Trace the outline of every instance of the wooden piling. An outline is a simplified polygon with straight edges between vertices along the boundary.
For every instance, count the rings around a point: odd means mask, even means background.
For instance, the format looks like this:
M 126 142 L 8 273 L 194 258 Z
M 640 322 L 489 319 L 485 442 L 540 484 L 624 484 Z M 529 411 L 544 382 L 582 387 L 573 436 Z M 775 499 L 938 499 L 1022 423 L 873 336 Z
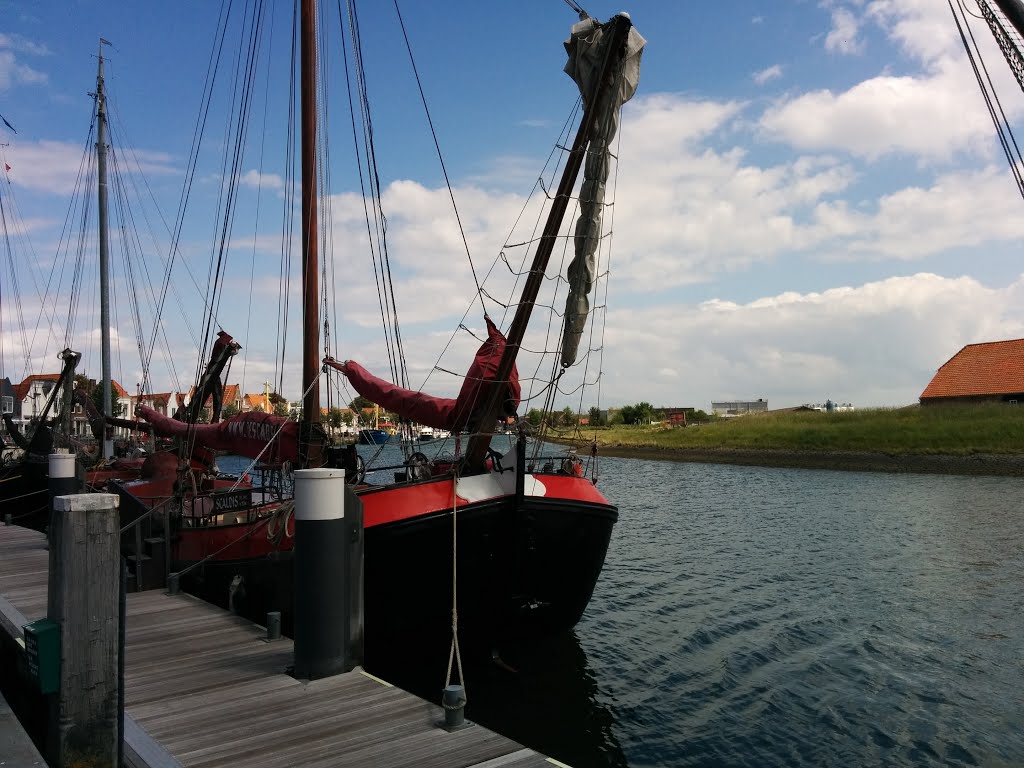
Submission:
M 120 737 L 118 703 L 118 662 L 120 567 L 118 497 L 112 494 L 80 494 L 55 497 L 49 565 L 48 619 L 60 627 L 60 688 L 51 711 L 48 751 L 50 764 L 57 766 L 88 765 L 94 768 L 117 767 Z

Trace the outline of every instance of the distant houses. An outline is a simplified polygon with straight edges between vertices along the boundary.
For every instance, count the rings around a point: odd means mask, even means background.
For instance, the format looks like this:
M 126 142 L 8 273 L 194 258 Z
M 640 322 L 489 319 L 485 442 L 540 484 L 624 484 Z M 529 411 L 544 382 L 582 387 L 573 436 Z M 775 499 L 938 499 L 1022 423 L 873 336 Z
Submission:
M 0 379 L 0 413 L 9 416 L 13 424 L 19 428 L 36 423 L 42 416 L 47 400 L 53 397 L 54 402 L 46 418 L 53 419 L 60 410 L 61 391 L 57 391 L 60 373 L 30 375 L 18 384 L 14 384 L 7 378 Z M 178 409 L 188 405 L 194 396 L 194 388 L 184 393 L 169 392 L 142 394 L 131 394 L 115 380 L 111 380 L 111 388 L 116 401 L 115 416 L 131 421 L 137 418 L 137 409 L 141 405 L 151 408 L 166 416 L 173 416 Z M 76 403 L 72 405 L 71 434 L 77 437 L 92 437 L 92 429 L 88 415 L 81 404 Z M 235 384 L 225 385 L 222 401 L 222 408 L 234 407 L 237 412 L 245 409 L 239 386 Z M 201 417 L 208 419 L 212 413 L 212 398 L 205 403 Z M 119 426 L 115 431 L 115 436 L 126 437 L 131 431 Z
M 1024 339 L 971 344 L 967 345 L 940 367 L 919 398 L 921 406 L 949 403 L 967 403 L 1000 402 L 1015 404 L 1024 401 Z

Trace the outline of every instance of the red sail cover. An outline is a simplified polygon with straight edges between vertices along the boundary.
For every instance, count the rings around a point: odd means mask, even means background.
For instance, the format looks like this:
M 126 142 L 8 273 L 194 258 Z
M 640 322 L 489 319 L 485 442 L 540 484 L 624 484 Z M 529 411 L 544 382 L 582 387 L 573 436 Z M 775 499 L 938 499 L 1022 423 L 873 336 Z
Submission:
M 344 363 L 328 360 L 327 364 L 345 374 L 355 390 L 364 397 L 407 420 L 426 426 L 456 432 L 466 427 L 475 408 L 486 403 L 496 386 L 506 386 L 504 410 L 513 415 L 520 401 L 521 390 L 516 367 L 512 368 L 508 382 L 502 383 L 494 381 L 506 340 L 489 317 L 485 317 L 489 337 L 478 350 L 457 398 L 443 398 L 402 388 L 372 375 L 356 362 L 350 360 Z
M 298 423 L 277 415 L 258 412 L 243 413 L 226 419 L 218 423 L 206 425 L 201 424 L 193 425 L 170 418 L 146 406 L 139 406 L 136 412 L 138 416 L 151 424 L 156 435 L 163 437 L 186 437 L 194 434 L 196 443 L 209 449 L 225 451 L 252 459 L 259 457 L 263 462 L 272 463 L 298 460 Z M 273 441 L 271 447 L 264 452 L 269 441 Z

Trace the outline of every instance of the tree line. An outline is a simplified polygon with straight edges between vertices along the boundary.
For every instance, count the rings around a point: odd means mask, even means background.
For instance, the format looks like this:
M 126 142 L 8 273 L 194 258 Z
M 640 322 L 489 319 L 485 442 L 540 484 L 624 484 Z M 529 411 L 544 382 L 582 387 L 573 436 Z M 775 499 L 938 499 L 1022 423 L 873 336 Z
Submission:
M 662 408 L 656 408 L 646 401 L 624 406 L 618 409 L 602 410 L 596 407 L 590 407 L 587 416 L 589 426 L 641 425 L 665 421 L 667 412 Z M 546 412 L 540 409 L 534 408 L 528 411 L 525 418 L 533 426 L 546 425 L 560 427 L 573 427 L 580 423 L 582 416 L 568 406 L 562 410 Z M 687 413 L 687 418 L 696 421 L 707 421 L 712 418 L 702 409 L 695 409 Z

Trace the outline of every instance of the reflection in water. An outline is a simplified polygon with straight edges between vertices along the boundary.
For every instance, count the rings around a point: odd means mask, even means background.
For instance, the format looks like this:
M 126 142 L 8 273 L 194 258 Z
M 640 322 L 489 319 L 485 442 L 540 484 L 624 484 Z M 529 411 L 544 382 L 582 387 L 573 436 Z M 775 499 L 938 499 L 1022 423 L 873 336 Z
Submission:
M 578 639 L 574 633 L 523 648 L 485 649 L 463 649 L 463 662 L 468 700 L 466 714 L 470 720 L 575 768 L 625 768 L 628 764 L 614 732 L 612 713 L 599 699 L 597 682 Z M 367 670 L 427 700 L 439 702 L 447 668 L 448 648 L 437 644 L 429 649 L 420 644 L 416 649 L 368 648 Z

